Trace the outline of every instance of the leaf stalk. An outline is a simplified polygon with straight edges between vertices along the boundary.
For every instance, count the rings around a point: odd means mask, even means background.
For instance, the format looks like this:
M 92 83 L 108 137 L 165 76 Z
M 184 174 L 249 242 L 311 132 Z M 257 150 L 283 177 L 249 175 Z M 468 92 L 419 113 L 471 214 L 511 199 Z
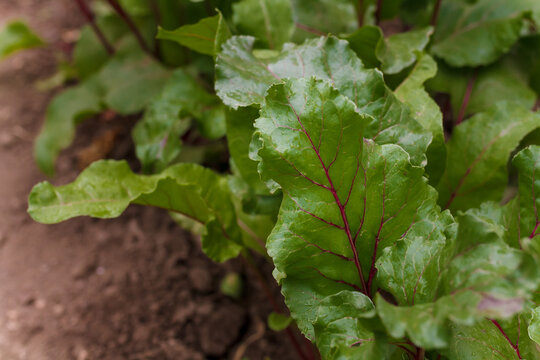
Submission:
M 95 21 L 95 17 L 92 11 L 89 7 L 84 0 L 75 0 L 81 12 L 88 21 L 90 26 L 105 49 L 109 55 L 114 55 L 115 50 L 111 43 L 109 42 L 104 34 Z

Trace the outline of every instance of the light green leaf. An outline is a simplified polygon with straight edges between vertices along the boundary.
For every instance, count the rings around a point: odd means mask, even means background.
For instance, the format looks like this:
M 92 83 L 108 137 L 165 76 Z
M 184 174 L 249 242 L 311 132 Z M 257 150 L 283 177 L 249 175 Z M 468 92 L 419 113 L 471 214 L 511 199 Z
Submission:
M 540 115 L 509 103 L 501 103 L 487 111 L 479 114 L 455 127 L 451 138 L 447 145 L 447 165 L 446 170 L 437 188 L 439 192 L 439 203 L 444 207 L 454 210 L 467 209 L 479 206 L 482 202 L 490 200 L 496 201 L 501 200 L 507 181 L 506 165 L 511 151 L 515 149 L 523 137 L 540 126 Z
M 28 49 L 43 45 L 44 43 L 42 39 L 32 32 L 32 31 L 24 22 L 15 20 L 10 22 L 2 29 L 0 29 L 0 59 L 4 58 L 20 50 Z
M 289 41 L 295 29 L 293 18 L 291 0 L 242 0 L 233 4 L 233 20 L 241 34 L 254 35 L 262 45 L 271 49 L 281 49 L 284 43 Z
M 41 170 L 48 175 L 53 175 L 55 162 L 60 151 L 70 145 L 75 135 L 75 126 L 81 121 L 89 117 L 98 113 L 102 110 L 101 100 L 102 96 L 101 89 L 98 82 L 95 77 L 79 85 L 68 89 L 64 91 L 55 97 L 48 106 L 46 111 L 44 124 L 36 140 L 34 151 L 34 155 L 37 163 Z
M 271 330 L 278 332 L 284 330 L 291 324 L 292 320 L 292 318 L 290 317 L 280 313 L 273 312 L 269 315 L 268 320 L 268 325 Z
M 136 153 L 142 164 L 145 171 L 160 171 L 176 159 L 181 150 L 180 136 L 191 126 L 190 117 L 201 118 L 209 111 L 205 110 L 216 105 L 219 100 L 204 90 L 197 82 L 182 69 L 178 69 L 172 75 L 165 85 L 160 95 L 152 101 L 146 109 L 143 119 L 138 122 L 133 131 L 133 136 L 136 147 Z
M 433 54 L 443 59 L 449 64 L 456 67 L 488 65 L 496 61 L 500 56 L 509 51 L 511 47 L 520 37 L 528 11 L 539 8 L 539 4 L 534 0 L 480 0 L 468 5 L 465 1 L 442 1 L 438 19 L 437 30 L 434 36 Z
M 344 95 L 353 101 L 360 110 L 372 116 L 366 130 L 365 136 L 373 139 L 380 144 L 392 143 L 400 145 L 410 154 L 413 164 L 418 165 L 426 164 L 425 151 L 431 140 L 431 135 L 413 118 L 407 107 L 403 105 L 385 85 L 382 74 L 376 70 L 367 70 L 351 49 L 347 46 L 347 42 L 333 37 L 325 37 L 308 40 L 302 45 L 287 45 L 281 55 L 267 63 L 254 57 L 252 53 L 254 39 L 247 37 L 234 37 L 224 45 L 222 53 L 218 56 L 216 66 L 216 92 L 226 105 L 235 108 L 262 103 L 266 92 L 269 87 L 287 77 L 308 78 L 312 76 L 329 81 Z
M 531 339 L 539 345 L 540 345 L 540 307 L 536 307 L 532 312 L 532 318 L 529 326 L 528 327 L 528 334 L 530 338 Z
M 519 207 L 519 214 L 517 217 L 519 220 L 519 228 L 518 237 L 528 237 L 532 239 L 540 234 L 540 146 L 531 146 L 519 152 L 513 160 L 513 164 L 518 168 L 519 174 L 519 191 L 518 195 Z
M 100 218 L 112 218 L 120 215 L 130 203 L 158 207 L 184 216 L 205 226 L 206 230 L 202 237 L 202 247 L 207 255 L 217 261 L 224 261 L 236 256 L 242 248 L 241 236 L 226 179 L 209 170 L 194 164 L 181 164 L 170 167 L 158 175 L 147 176 L 133 174 L 125 161 L 98 161 L 82 172 L 74 182 L 65 186 L 53 187 L 49 182 L 43 182 L 35 186 L 30 195 L 28 213 L 37 221 L 44 223 L 55 223 L 78 216 L 90 216 Z
M 382 65 L 381 69 L 384 73 L 393 74 L 399 73 L 404 69 L 413 64 L 417 59 L 417 53 L 423 51 L 428 43 L 433 32 L 432 26 L 420 29 L 414 30 L 389 36 L 380 43 L 376 50 L 376 55 L 380 60 Z
M 354 103 L 334 89 L 329 82 L 312 79 L 293 79 L 271 87 L 255 126 L 260 148 L 257 153 L 260 159 L 259 170 L 265 180 L 271 180 L 280 186 L 284 195 L 277 224 L 267 242 L 268 251 L 276 267 L 274 274 L 283 286 L 283 292 L 293 317 L 302 331 L 312 338 L 316 335 L 314 325 L 320 300 L 344 290 L 353 290 L 373 295 L 379 286 L 373 277 L 376 272 L 372 259 L 379 257 L 384 248 L 392 245 L 409 231 L 426 236 L 435 231 L 438 235 L 441 230 L 415 224 L 424 212 L 437 212 L 436 195 L 423 178 L 423 170 L 410 164 L 409 156 L 397 145 L 380 146 L 363 139 L 363 132 L 370 119 L 368 115 L 358 113 Z
M 444 135 L 442 114 L 439 107 L 424 89 L 423 83 L 437 74 L 437 67 L 435 61 L 428 55 L 424 54 L 419 56 L 418 60 L 408 77 L 401 83 L 395 91 L 396 97 L 409 107 L 412 113 L 421 125 L 432 134 L 433 139 L 427 151 L 428 162 L 426 168 L 426 172 L 429 177 L 429 181 L 431 185 L 436 185 L 444 172 L 446 165 L 446 148 Z
M 218 14 L 212 17 L 205 18 L 192 25 L 185 25 L 174 30 L 167 30 L 159 27 L 157 37 L 158 39 L 174 41 L 181 45 L 189 48 L 203 54 L 215 56 L 220 50 L 221 44 L 227 40 L 230 36 L 230 32 L 222 15 L 219 11 Z

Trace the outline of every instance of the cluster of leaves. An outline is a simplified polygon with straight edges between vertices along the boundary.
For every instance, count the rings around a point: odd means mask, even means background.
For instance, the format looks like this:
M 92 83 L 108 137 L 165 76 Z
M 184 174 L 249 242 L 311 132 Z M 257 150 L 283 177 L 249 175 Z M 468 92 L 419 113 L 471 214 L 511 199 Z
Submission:
M 83 30 L 73 56 L 81 82 L 60 94 L 50 105 L 43 131 L 36 144 L 36 159 L 43 170 L 52 174 L 57 153 L 73 140 L 74 126 L 82 119 L 110 108 L 120 114 L 144 113 L 133 133 L 137 155 L 146 174 L 134 174 L 124 161 L 95 162 L 71 184 L 55 187 L 47 182 L 36 185 L 29 198 L 29 212 L 35 220 L 49 224 L 82 215 L 104 218 L 117 217 L 130 203 L 166 208 L 179 223 L 201 234 L 203 251 L 218 262 L 252 250 L 269 256 L 295 325 L 316 344 L 323 359 L 540 359 L 540 197 L 540 115 L 535 108 L 540 89 L 540 3 L 535 0 L 362 0 L 243 0 L 232 2 L 156 1 L 158 17 L 146 1 L 122 1 L 143 34 L 135 37 L 119 16 L 108 11 L 95 22 L 114 43 L 115 54 L 110 56 L 89 27 Z M 203 150 L 226 143 L 230 156 L 230 169 L 220 173 L 189 161 L 191 144 L 181 140 L 193 133 L 203 138 Z M 190 16 L 188 23 L 171 16 L 176 5 Z M 273 315 L 273 328 L 287 327 L 291 320 Z M 222 10 L 203 19 L 208 6 Z M 387 34 L 392 27 L 409 31 Z

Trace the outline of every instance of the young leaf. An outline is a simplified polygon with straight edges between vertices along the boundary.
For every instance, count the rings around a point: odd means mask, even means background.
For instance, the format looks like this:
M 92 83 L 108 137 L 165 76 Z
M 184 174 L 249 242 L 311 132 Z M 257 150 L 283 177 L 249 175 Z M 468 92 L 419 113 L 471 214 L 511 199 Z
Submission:
M 218 14 L 212 17 L 204 18 L 197 23 L 192 25 L 185 25 L 174 30 L 167 30 L 160 27 L 158 30 L 157 39 L 174 41 L 181 45 L 189 48 L 203 54 L 215 56 L 220 50 L 221 44 L 227 40 L 231 35 L 227 25 L 223 18 L 222 14 L 218 10 Z
M 377 263 L 379 282 L 383 288 L 394 296 L 399 306 L 394 306 L 379 297 L 376 302 L 378 312 L 389 333 L 394 337 L 408 336 L 416 345 L 429 349 L 446 347 L 451 340 L 450 322 L 465 325 L 470 325 L 484 317 L 495 318 L 507 318 L 522 310 L 525 301 L 538 285 L 538 270 L 527 273 L 530 264 L 527 255 L 517 249 L 512 249 L 503 242 L 504 227 L 479 216 L 473 210 L 459 216 L 459 230 L 456 237 L 447 232 L 447 241 L 439 237 L 426 239 L 411 233 L 392 247 L 387 248 Z M 422 216 L 422 222 L 429 224 L 429 218 Z
M 136 147 L 136 152 L 146 172 L 162 170 L 178 156 L 181 150 L 181 144 L 180 137 L 190 126 L 189 116 L 200 118 L 206 113 L 206 109 L 217 105 L 219 99 L 205 91 L 197 82 L 182 69 L 178 69 L 172 75 L 165 85 L 160 95 L 153 100 L 146 109 L 143 119 L 138 122 L 133 131 L 133 136 Z
M 111 218 L 119 216 L 130 204 L 147 205 L 165 209 L 171 212 L 180 214 L 205 226 L 206 230 L 202 237 L 202 247 L 206 254 L 216 261 L 224 261 L 236 256 L 242 248 L 242 240 L 226 179 L 209 170 L 194 164 L 181 164 L 170 167 L 158 175 L 147 176 L 133 174 L 125 161 L 98 161 L 85 170 L 72 184 L 56 187 L 47 182 L 43 182 L 35 186 L 30 195 L 28 212 L 36 221 L 44 223 L 57 223 L 73 217 L 85 215 L 100 218 Z
M 489 65 L 494 62 L 503 54 L 509 51 L 511 47 L 519 38 L 521 34 L 525 17 L 528 11 L 540 9 L 536 0 L 516 0 L 512 1 L 500 0 L 480 0 L 470 4 L 465 1 L 442 1 L 438 19 L 437 30 L 434 36 L 433 54 L 443 59 L 449 64 L 456 67 Z
M 233 5 L 233 21 L 241 33 L 255 36 L 263 45 L 273 49 L 280 49 L 282 45 L 290 40 L 295 28 L 293 18 L 291 0 L 242 0 Z
M 411 165 L 408 155 L 397 145 L 380 146 L 363 139 L 364 127 L 368 124 L 370 116 L 358 113 L 353 103 L 334 89 L 329 82 L 312 79 L 287 80 L 282 84 L 274 85 L 269 91 L 255 126 L 260 145 L 258 155 L 260 159 L 259 170 L 262 176 L 279 184 L 284 195 L 277 224 L 268 240 L 268 250 L 276 266 L 275 275 L 281 282 L 288 306 L 299 327 L 311 337 L 314 333 L 313 325 L 320 300 L 344 290 L 353 290 L 373 295 L 378 288 L 373 278 L 376 272 L 375 262 L 385 247 L 390 246 L 412 228 L 427 237 L 434 229 L 416 230 L 417 213 L 436 211 L 436 195 L 422 177 L 422 169 Z
M 385 84 L 381 73 L 376 70 L 367 70 L 345 41 L 330 37 L 307 40 L 304 44 L 287 46 L 278 58 L 266 63 L 253 56 L 252 51 L 254 39 L 247 37 L 234 37 L 224 45 L 216 63 L 216 92 L 226 105 L 235 108 L 262 103 L 267 89 L 273 84 L 281 82 L 281 78 L 291 77 L 308 78 L 312 76 L 329 81 L 344 95 L 353 101 L 360 110 L 372 116 L 366 130 L 365 136 L 381 144 L 392 143 L 401 145 L 410 155 L 415 166 L 425 164 L 425 151 L 431 140 L 431 135 L 411 115 L 406 106 L 399 102 Z
M 365 26 L 344 38 L 350 43 L 352 48 L 367 66 L 372 67 L 376 67 L 380 62 L 380 67 L 383 72 L 389 74 L 397 74 L 414 63 L 417 59 L 417 54 L 422 51 L 426 47 L 433 32 L 433 27 L 428 27 L 390 36 L 385 39 L 383 34 L 380 28 L 376 26 Z
M 271 330 L 279 332 L 287 328 L 291 323 L 292 322 L 292 318 L 283 314 L 279 313 L 272 312 L 269 316 L 268 319 L 268 325 Z
M 22 21 L 11 21 L 2 29 L 0 29 L 0 59 L 8 56 L 20 50 L 32 48 L 43 45 L 44 43 L 40 37 L 33 33 L 31 29 Z
M 424 89 L 423 83 L 437 74 L 437 67 L 435 62 L 428 54 L 422 54 L 415 65 L 408 77 L 401 83 L 395 91 L 396 97 L 408 106 L 415 117 L 424 128 L 430 131 L 433 136 L 433 140 L 427 151 L 428 162 L 426 168 L 426 172 L 429 177 L 429 181 L 431 185 L 436 185 L 444 172 L 446 165 L 446 148 L 443 128 L 442 123 L 442 114 L 437 104 Z
M 44 173 L 52 176 L 54 173 L 54 167 L 56 159 L 60 151 L 70 145 L 73 140 L 75 133 L 75 127 L 80 121 L 101 111 L 102 109 L 101 100 L 102 96 L 99 84 L 95 77 L 79 85 L 68 89 L 59 94 L 52 100 L 47 109 L 43 127 L 35 142 L 34 153 L 37 164 Z
M 519 191 L 518 195 L 519 203 L 519 225 L 518 238 L 527 237 L 531 239 L 540 234 L 540 146 L 531 146 L 519 152 L 513 160 L 513 164 L 518 168 L 519 174 Z
M 170 72 L 159 63 L 141 52 L 124 56 L 120 54 L 107 63 L 100 71 L 97 77 L 103 90 L 104 96 L 103 100 L 105 105 L 109 108 L 121 114 L 126 115 L 133 114 L 142 111 L 146 106 L 161 90 L 170 76 Z
M 467 209 L 479 206 L 482 202 L 490 200 L 496 201 L 501 200 L 507 181 L 506 165 L 511 151 L 515 149 L 523 137 L 536 128 L 540 127 L 540 115 L 508 103 L 502 103 L 483 113 L 479 114 L 455 127 L 452 137 L 447 144 L 447 165 L 446 170 L 437 188 L 439 192 L 439 203 L 445 208 L 456 210 Z
M 539 345 L 540 345 L 540 307 L 536 307 L 532 312 L 532 316 L 529 327 L 528 328 L 528 334 L 531 339 Z

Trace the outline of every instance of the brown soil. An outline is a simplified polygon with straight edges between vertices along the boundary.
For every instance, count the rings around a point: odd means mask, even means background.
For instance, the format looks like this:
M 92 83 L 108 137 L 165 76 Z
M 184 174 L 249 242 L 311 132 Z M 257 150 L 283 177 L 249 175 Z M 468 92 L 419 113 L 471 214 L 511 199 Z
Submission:
M 54 74 L 56 53 L 66 50 L 83 21 L 78 15 L 71 0 L 0 0 L 0 26 L 11 18 L 24 18 L 47 40 L 50 46 L 17 54 L 0 64 L 0 360 L 176 359 L 237 359 L 240 349 L 245 349 L 244 355 L 250 359 L 294 359 L 293 353 L 284 335 L 271 332 L 265 325 L 266 317 L 271 310 L 257 284 L 248 279 L 241 300 L 228 298 L 219 292 L 219 282 L 228 271 L 236 271 L 245 275 L 247 271 L 240 261 L 232 261 L 223 265 L 215 265 L 202 254 L 198 240 L 177 227 L 163 211 L 133 207 L 118 219 L 106 221 L 82 218 L 51 226 L 40 225 L 32 221 L 26 213 L 26 198 L 32 186 L 43 179 L 33 162 L 32 145 L 43 119 L 43 113 L 52 94 L 38 92 L 33 83 Z M 113 157 L 130 157 L 129 129 L 134 120 L 102 121 L 94 119 L 86 123 L 79 132 L 75 145 L 61 156 L 55 183 L 65 183 L 77 176 L 77 162 L 85 162 L 77 154 L 88 154 L 84 150 L 114 127 L 115 141 L 112 150 Z M 268 278 L 270 270 L 267 265 L 265 272 Z

